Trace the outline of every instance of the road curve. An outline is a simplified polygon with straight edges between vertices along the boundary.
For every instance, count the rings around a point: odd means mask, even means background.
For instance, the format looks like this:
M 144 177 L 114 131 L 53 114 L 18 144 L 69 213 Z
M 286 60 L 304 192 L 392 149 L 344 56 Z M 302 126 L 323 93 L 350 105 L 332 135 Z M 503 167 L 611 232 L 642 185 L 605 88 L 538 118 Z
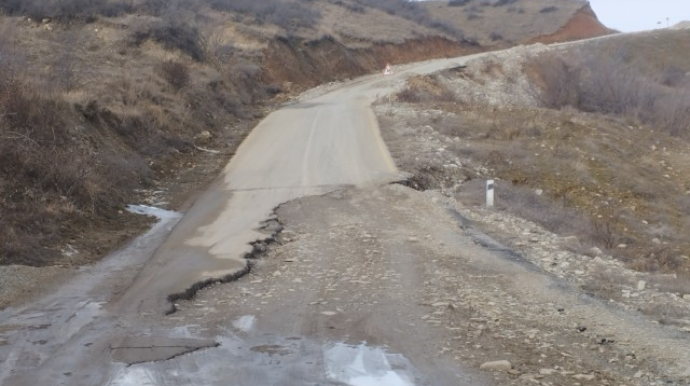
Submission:
M 278 205 L 299 197 L 322 194 L 346 186 L 362 186 L 388 183 L 400 177 L 379 134 L 376 119 L 369 105 L 377 98 L 384 96 L 409 75 L 427 73 L 460 64 L 472 57 L 465 57 L 409 65 L 393 76 L 370 75 L 345 84 L 320 96 L 288 105 L 271 114 L 256 127 L 218 178 L 181 219 L 178 214 L 164 213 L 162 221 L 148 233 L 92 267 L 85 267 L 70 282 L 32 304 L 0 311 L 0 384 L 7 386 L 22 385 L 94 385 L 111 384 L 113 373 L 122 367 L 122 362 L 142 360 L 159 360 L 205 346 L 214 342 L 169 337 L 169 330 L 158 329 L 162 314 L 169 309 L 168 295 L 182 291 L 201 281 L 221 277 L 243 270 L 247 263 L 243 257 L 252 249 L 250 242 L 267 237 L 259 228 Z
M 322 96 L 288 105 L 271 114 L 252 131 L 220 176 L 185 215 L 132 286 L 117 302 L 118 313 L 155 312 L 163 313 L 171 307 L 166 300 L 168 295 L 183 292 L 197 283 L 216 278 L 230 276 L 246 268 L 248 262 L 243 258 L 252 249 L 250 242 L 267 237 L 258 229 L 278 205 L 299 197 L 322 194 L 346 186 L 360 186 L 390 182 L 401 178 L 380 136 L 376 119 L 370 105 L 377 98 L 391 92 L 398 81 L 412 74 L 427 73 L 458 64 L 468 58 L 450 60 L 436 60 L 417 65 L 391 76 L 371 75 Z

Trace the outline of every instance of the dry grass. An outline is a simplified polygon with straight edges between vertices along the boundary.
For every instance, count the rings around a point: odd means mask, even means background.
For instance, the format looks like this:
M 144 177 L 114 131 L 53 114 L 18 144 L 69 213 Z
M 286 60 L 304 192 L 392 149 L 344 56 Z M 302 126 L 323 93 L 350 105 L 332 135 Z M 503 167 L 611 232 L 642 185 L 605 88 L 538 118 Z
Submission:
M 690 275 L 690 261 L 681 256 L 690 254 L 690 244 L 684 236 L 689 232 L 687 214 L 679 208 L 687 208 L 686 184 L 690 177 L 686 171 L 671 167 L 668 160 L 682 155 L 688 150 L 688 143 L 638 124 L 632 125 L 624 119 L 581 113 L 572 109 L 558 111 L 540 108 L 503 108 L 450 102 L 447 97 L 434 97 L 434 95 L 449 95 L 450 90 L 437 91 L 444 88 L 434 76 L 423 79 L 413 79 L 402 95 L 419 109 L 433 106 L 433 110 L 445 110 L 446 114 L 432 118 L 419 118 L 409 123 L 415 127 L 429 125 L 448 138 L 462 139 L 448 149 L 469 164 L 486 168 L 486 175 L 472 176 L 478 180 L 464 183 L 457 198 L 481 197 L 484 178 L 498 177 L 497 203 L 499 207 L 538 223 L 561 235 L 577 235 L 583 245 L 598 246 L 628 263 L 630 267 L 643 271 L 673 272 L 683 275 Z M 435 179 L 442 180 L 446 177 L 442 173 Z
M 497 2 L 493 5 L 484 5 L 478 1 L 458 2 L 463 3 L 453 7 L 446 1 L 428 1 L 423 3 L 433 17 L 458 27 L 465 31 L 466 35 L 478 40 L 482 45 L 493 45 L 503 43 L 517 43 L 524 42 L 538 36 L 551 34 L 563 26 L 584 3 L 577 1 L 566 0 L 552 1 L 530 0 L 517 0 L 519 1 Z M 540 13 L 541 10 L 548 6 L 554 6 L 558 9 L 549 13 Z M 503 39 L 495 39 L 499 35 Z
M 207 59 L 207 48 L 201 30 L 183 27 L 181 32 L 197 31 L 186 35 L 149 35 L 136 41 L 131 40 L 150 19 L 142 16 L 133 24 L 128 16 L 67 26 L 54 20 L 48 24 L 38 24 L 19 18 L 2 17 L 0 43 L 0 156 L 0 264 L 79 264 L 93 260 L 125 240 L 149 221 L 126 213 L 124 205 L 140 201 L 137 191 L 153 188 L 161 182 L 174 177 L 178 169 L 196 158 L 195 136 L 208 130 L 218 149 L 237 146 L 244 135 L 234 128 L 240 120 L 254 117 L 249 106 L 263 97 L 263 89 L 257 81 L 259 73 L 250 69 L 250 60 L 240 55 L 218 67 Z M 153 18 L 147 31 L 171 24 Z M 78 256 L 68 256 L 62 252 L 68 244 L 82 253 Z

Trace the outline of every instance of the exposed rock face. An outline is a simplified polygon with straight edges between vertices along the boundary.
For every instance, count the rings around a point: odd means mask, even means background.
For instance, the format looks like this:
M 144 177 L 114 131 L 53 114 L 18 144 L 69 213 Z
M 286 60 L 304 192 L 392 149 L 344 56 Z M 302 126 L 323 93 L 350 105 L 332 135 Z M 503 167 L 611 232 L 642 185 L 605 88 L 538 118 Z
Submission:
M 532 39 L 529 43 L 545 43 L 545 44 L 583 39 L 596 37 L 613 33 L 614 31 L 603 25 L 599 20 L 589 4 L 587 4 L 577 12 L 573 16 L 568 23 L 552 34 L 539 37 Z
M 428 59 L 459 56 L 480 51 L 480 47 L 463 42 L 458 42 L 437 36 L 405 41 L 399 44 L 393 43 L 375 43 L 365 48 L 351 48 L 331 37 L 307 41 L 296 38 L 279 38 L 270 43 L 264 54 L 261 79 L 264 84 L 284 85 L 288 82 L 298 89 L 306 89 L 320 84 L 354 77 L 382 70 L 388 62 L 395 65 Z

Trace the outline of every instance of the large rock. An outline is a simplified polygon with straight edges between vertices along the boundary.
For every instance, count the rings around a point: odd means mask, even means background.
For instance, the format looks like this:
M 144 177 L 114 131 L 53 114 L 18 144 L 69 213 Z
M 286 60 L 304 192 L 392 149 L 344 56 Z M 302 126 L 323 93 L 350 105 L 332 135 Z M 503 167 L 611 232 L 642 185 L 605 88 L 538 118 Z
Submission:
M 492 361 L 483 363 L 480 367 L 480 369 L 484 370 L 495 371 L 508 371 L 512 369 L 512 363 L 506 360 L 499 360 L 497 361 Z

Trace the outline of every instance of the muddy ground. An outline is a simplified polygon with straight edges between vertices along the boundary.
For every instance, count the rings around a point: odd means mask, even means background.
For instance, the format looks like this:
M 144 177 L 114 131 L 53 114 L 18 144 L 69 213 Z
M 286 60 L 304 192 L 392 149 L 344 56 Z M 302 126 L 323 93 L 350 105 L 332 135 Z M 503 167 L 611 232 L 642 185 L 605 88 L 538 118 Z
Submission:
M 659 291 L 653 284 L 641 290 L 639 282 L 618 289 L 629 296 L 608 299 L 581 288 L 598 280 L 591 274 L 602 271 L 639 278 L 606 257 L 595 259 L 571 254 L 561 247 L 566 241 L 534 225 L 501 213 L 465 206 L 436 192 L 419 192 L 398 184 L 371 190 L 352 190 L 297 200 L 279 207 L 277 218 L 285 228 L 265 256 L 257 260 L 251 273 L 235 282 L 201 291 L 193 301 L 179 303 L 175 320 L 203 320 L 202 334 L 214 336 L 237 330 L 236 320 L 252 317 L 251 344 L 284 352 L 276 360 L 292 364 L 302 353 L 284 342 L 288 338 L 355 344 L 382 345 L 391 353 L 401 353 L 414 364 L 415 385 L 475 384 L 612 385 L 688 384 L 688 333 L 679 326 L 663 325 L 642 315 L 635 308 L 645 299 L 688 310 L 690 302 Z M 485 225 L 523 248 L 513 249 L 486 235 L 476 224 Z M 508 360 L 512 366 L 501 371 L 479 370 L 486 362 Z

